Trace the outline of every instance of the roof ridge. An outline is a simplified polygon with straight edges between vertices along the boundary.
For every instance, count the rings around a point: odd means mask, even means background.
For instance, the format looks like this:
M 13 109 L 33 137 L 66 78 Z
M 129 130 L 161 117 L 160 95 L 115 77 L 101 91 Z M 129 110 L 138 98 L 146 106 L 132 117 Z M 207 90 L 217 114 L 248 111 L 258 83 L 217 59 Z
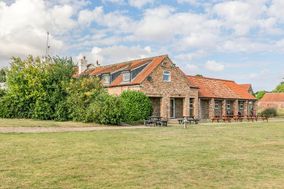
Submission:
M 195 76 L 187 75 L 188 77 L 201 78 L 212 80 L 226 81 L 227 81 L 231 82 L 236 83 L 235 81 L 231 80 L 222 79 L 209 77 L 201 76 Z
M 160 57 L 165 57 L 169 55 L 167 54 L 162 54 L 164 55 L 159 55 L 150 57 L 146 57 L 137 59 L 127 60 L 129 61 L 120 62 L 112 64 L 104 65 L 98 67 L 106 67 L 115 66 L 123 64 L 129 64 L 135 61 L 142 61 L 150 59 L 152 59 Z

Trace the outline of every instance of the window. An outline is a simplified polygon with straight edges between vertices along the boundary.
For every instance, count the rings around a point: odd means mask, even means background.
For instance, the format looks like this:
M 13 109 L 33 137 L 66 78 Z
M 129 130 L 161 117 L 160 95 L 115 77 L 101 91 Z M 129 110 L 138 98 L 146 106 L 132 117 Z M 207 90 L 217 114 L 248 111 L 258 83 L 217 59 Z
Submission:
M 231 110 L 231 104 L 227 104 L 227 110 Z
M 190 117 L 194 117 L 194 98 L 190 98 Z
M 215 101 L 215 109 L 218 110 L 219 108 L 219 102 L 217 101 Z
M 102 77 L 103 84 L 110 84 L 110 75 L 108 74 L 104 74 Z
M 164 71 L 163 74 L 163 81 L 170 82 L 171 80 L 171 75 L 170 71 Z
M 239 107 L 240 110 L 243 110 L 244 108 L 244 102 L 240 102 Z
M 123 82 L 129 82 L 130 80 L 130 72 L 124 72 L 123 75 Z

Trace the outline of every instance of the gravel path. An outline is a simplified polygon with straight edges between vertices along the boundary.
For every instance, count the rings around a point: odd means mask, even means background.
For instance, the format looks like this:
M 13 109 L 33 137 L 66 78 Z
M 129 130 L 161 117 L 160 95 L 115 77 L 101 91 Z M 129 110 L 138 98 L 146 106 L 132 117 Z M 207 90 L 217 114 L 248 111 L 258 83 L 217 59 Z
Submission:
M 130 126 L 126 127 L 126 126 L 113 127 L 109 126 L 110 127 L 0 127 L 0 133 L 39 133 L 58 132 L 72 132 L 91 131 L 112 130 L 131 129 L 142 129 L 149 128 L 151 127 L 141 126 Z

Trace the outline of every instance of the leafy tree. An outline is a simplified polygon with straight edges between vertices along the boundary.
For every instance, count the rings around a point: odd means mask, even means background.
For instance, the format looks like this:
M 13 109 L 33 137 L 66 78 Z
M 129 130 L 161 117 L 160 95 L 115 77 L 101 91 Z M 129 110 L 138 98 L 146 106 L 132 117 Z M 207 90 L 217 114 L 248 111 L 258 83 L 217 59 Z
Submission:
M 264 91 L 259 91 L 255 93 L 255 96 L 257 99 L 258 100 L 262 99 L 263 97 L 266 93 L 266 91 L 262 90 Z
M 8 89 L 6 94 L 1 101 L 2 108 L 0 111 L 7 113 L 2 113 L 2 117 L 28 118 L 43 119 L 67 120 L 66 112 L 62 112 L 62 107 L 58 107 L 58 104 L 61 104 L 66 101 L 66 93 L 65 86 L 71 79 L 74 71 L 73 68 L 73 63 L 71 59 L 55 57 L 53 58 L 49 58 L 43 61 L 39 58 L 35 58 L 31 56 L 24 60 L 16 57 L 12 58 L 11 68 L 7 73 L 7 77 Z
M 7 76 L 6 72 L 7 74 L 7 69 L 6 68 L 2 68 L 1 70 L 0 68 L 0 83 L 3 82 L 3 83 L 6 82 L 6 74 Z
M 275 92 L 279 93 L 284 92 L 284 82 L 281 82 L 275 89 L 273 92 Z
M 125 91 L 121 94 L 121 98 L 123 107 L 124 117 L 124 121 L 127 122 L 137 121 L 145 119 L 150 115 L 151 115 L 152 107 L 150 99 L 143 93 L 142 92 L 134 91 Z

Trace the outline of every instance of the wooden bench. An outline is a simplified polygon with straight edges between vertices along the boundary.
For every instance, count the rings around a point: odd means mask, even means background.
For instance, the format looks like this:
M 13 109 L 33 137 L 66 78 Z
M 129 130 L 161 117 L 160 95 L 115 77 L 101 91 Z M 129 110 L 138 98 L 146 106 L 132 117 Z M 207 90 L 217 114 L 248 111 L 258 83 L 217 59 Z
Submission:
M 150 117 L 146 120 L 144 120 L 144 125 L 149 126 L 153 125 L 156 126 L 161 123 L 158 123 L 161 121 L 161 117 L 156 116 L 152 116 Z
M 156 125 L 159 126 L 168 126 L 168 120 L 166 119 L 162 119 L 158 121 L 157 121 Z

